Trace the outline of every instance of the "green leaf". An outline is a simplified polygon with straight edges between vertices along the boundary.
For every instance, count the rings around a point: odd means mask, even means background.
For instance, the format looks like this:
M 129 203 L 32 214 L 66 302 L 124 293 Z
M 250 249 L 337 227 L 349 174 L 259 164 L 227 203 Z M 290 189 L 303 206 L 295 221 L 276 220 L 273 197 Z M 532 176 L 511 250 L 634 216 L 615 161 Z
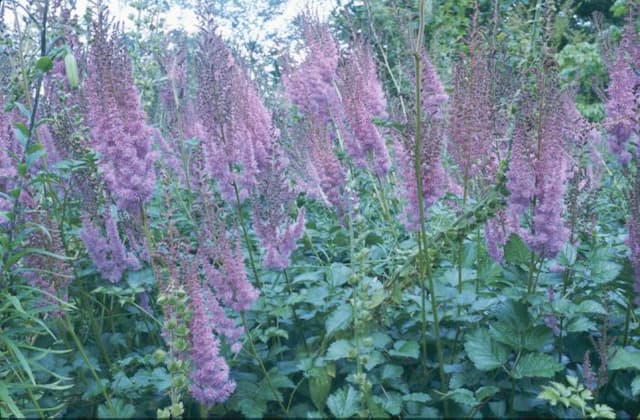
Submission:
M 353 318 L 353 313 L 351 304 L 344 304 L 337 307 L 327 318 L 325 325 L 326 333 L 328 338 L 332 337 L 336 332 L 344 330 L 350 326 Z
M 383 398 L 383 406 L 386 411 L 391 415 L 396 416 L 400 414 L 402 409 L 403 403 L 403 399 L 400 393 L 390 391 L 386 393 L 386 398 Z
M 465 349 L 469 358 L 474 364 L 477 369 L 485 371 L 495 369 L 506 363 L 508 357 L 508 353 L 504 346 L 492 340 L 487 330 L 483 329 L 478 329 L 467 335 L 465 341 Z
M 343 264 L 339 263 L 333 263 L 330 267 L 330 283 L 333 287 L 337 287 L 347 283 L 349 279 L 352 274 L 351 268 Z
M 414 341 L 407 341 L 401 340 L 394 343 L 394 349 L 389 350 L 389 355 L 399 357 L 405 357 L 409 358 L 418 359 L 420 351 L 418 343 Z
M 113 407 L 113 411 L 109 409 L 107 405 L 103 404 L 98 407 L 98 418 L 130 418 L 135 415 L 135 410 L 134 406 L 121 399 L 113 398 L 111 401 Z
M 0 402 L 7 406 L 12 415 L 18 418 L 25 418 L 24 414 L 20 410 L 13 399 L 9 394 L 8 388 L 4 381 L 0 381 Z
M 610 348 L 608 366 L 609 370 L 626 370 L 631 369 L 640 370 L 640 350 L 630 346 L 624 347 L 626 348 L 618 347 Z
M 631 389 L 633 397 L 638 397 L 640 394 L 640 375 L 637 375 L 631 383 Z
M 521 358 L 511 372 L 511 374 L 515 379 L 519 379 L 527 377 L 540 377 L 549 378 L 553 377 L 556 372 L 562 370 L 563 366 L 552 357 L 550 355 L 539 353 L 529 353 Z
M 576 261 L 577 256 L 577 252 L 576 247 L 569 243 L 567 243 L 557 257 L 557 261 L 561 266 L 566 267 L 570 267 L 574 265 Z
M 580 316 L 580 317 L 573 319 L 567 326 L 567 332 L 582 332 L 593 331 L 597 330 L 596 324 L 591 320 L 585 317 Z
M 443 398 L 447 399 L 451 399 L 457 403 L 463 405 L 473 406 L 479 403 L 478 402 L 475 397 L 472 391 L 464 388 L 460 388 L 453 391 L 448 392 Z
M 610 282 L 614 280 L 622 270 L 622 266 L 612 261 L 606 261 L 598 260 L 592 263 L 591 269 L 591 273 L 590 280 L 599 285 L 605 284 Z
M 326 358 L 328 360 L 335 360 L 343 358 L 355 357 L 355 346 L 351 342 L 347 340 L 342 339 L 334 342 L 330 345 L 327 351 Z
M 42 56 L 37 60 L 36 64 L 36 68 L 42 72 L 47 72 L 51 70 L 53 66 L 53 61 L 51 57 L 47 56 Z
M 351 417 L 358 414 L 360 407 L 359 401 L 362 399 L 360 393 L 356 391 L 353 387 L 347 386 L 346 388 L 342 388 L 328 397 L 327 401 L 327 405 L 331 413 L 338 418 L 342 418 Z
M 504 251 L 505 260 L 516 265 L 520 265 L 529 266 L 531 259 L 531 252 L 529 249 L 519 236 L 512 234 L 509 238 L 505 246 Z
M 577 312 L 586 313 L 594 313 L 598 314 L 607 315 L 608 313 L 604 306 L 598 302 L 591 300 L 585 300 L 578 305 L 576 309 Z
M 551 340 L 552 336 L 552 332 L 545 326 L 538 326 L 527 332 L 524 336 L 523 345 L 526 350 L 533 351 L 539 351 L 547 342 Z
M 64 58 L 65 71 L 70 87 L 76 89 L 79 85 L 79 78 L 77 62 L 75 57 L 72 52 L 68 52 Z
M 492 397 L 499 392 L 499 388 L 495 386 L 483 386 L 475 391 L 475 396 L 478 401 L 483 401 Z
M 313 375 L 309 378 L 308 383 L 310 395 L 314 404 L 319 411 L 323 410 L 325 406 L 327 397 L 331 389 L 333 376 L 335 376 L 335 367 L 332 369 L 326 366 L 314 368 L 312 371 Z
M 150 290 L 153 285 L 155 281 L 153 272 L 149 267 L 144 269 L 135 271 L 128 270 L 126 274 L 126 280 L 129 287 L 135 290 Z
M 403 373 L 403 368 L 400 366 L 391 364 L 387 364 L 382 368 L 381 377 L 384 380 L 392 379 L 396 379 L 402 377 Z
M 520 337 L 517 331 L 513 329 L 510 325 L 504 322 L 497 322 L 489 325 L 489 333 L 492 339 L 496 340 L 496 341 L 507 345 L 514 349 L 518 349 L 520 346 Z
M 11 352 L 15 356 L 23 370 L 27 375 L 32 384 L 36 385 L 36 382 L 30 366 L 26 358 L 14 341 L 13 341 L 7 337 L 0 335 L 0 338 Z

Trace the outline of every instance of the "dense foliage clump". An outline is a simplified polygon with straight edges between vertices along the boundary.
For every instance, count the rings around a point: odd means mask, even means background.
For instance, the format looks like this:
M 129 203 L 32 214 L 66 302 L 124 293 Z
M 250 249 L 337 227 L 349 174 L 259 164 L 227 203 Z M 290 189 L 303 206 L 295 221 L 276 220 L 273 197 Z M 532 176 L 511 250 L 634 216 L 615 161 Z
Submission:
M 637 417 L 640 413 L 640 147 L 640 9 L 631 2 L 481 2 L 477 1 L 345 2 L 326 20 L 310 9 L 303 10 L 277 47 L 269 44 L 277 35 L 254 34 L 239 12 L 245 2 L 200 2 L 192 8 L 199 20 L 193 28 L 167 30 L 163 15 L 174 3 L 134 2 L 129 24 L 121 26 L 99 0 L 81 17 L 73 1 L 0 2 L 0 360 L 0 416 L 135 417 L 330 417 Z M 273 18 L 283 1 L 255 2 L 250 19 Z M 235 22 L 239 32 L 228 36 L 226 22 Z

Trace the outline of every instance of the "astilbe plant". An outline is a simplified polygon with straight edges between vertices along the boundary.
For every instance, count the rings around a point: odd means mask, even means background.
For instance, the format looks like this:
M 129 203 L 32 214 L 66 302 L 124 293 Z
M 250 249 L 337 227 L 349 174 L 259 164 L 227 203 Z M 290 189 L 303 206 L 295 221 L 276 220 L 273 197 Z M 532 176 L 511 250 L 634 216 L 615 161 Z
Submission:
M 432 63 L 429 59 L 427 53 L 423 50 L 421 56 L 422 67 L 421 82 L 421 90 L 422 104 L 415 104 L 422 107 L 424 117 L 422 124 L 422 140 L 418 151 L 420 166 L 420 176 L 422 180 L 422 192 L 425 211 L 444 195 L 448 185 L 448 178 L 442 165 L 441 148 L 444 140 L 445 128 L 445 119 L 444 106 L 447 101 L 448 97 Z M 394 148 L 397 169 L 399 173 L 399 194 L 405 202 L 405 208 L 402 218 L 407 229 L 411 231 L 419 231 L 421 225 L 417 181 L 414 170 L 415 148 L 413 133 L 409 135 L 395 140 Z
M 477 6 L 472 23 L 472 28 L 466 44 L 468 51 L 460 56 L 453 69 L 453 89 L 451 97 L 449 114 L 447 150 L 454 160 L 461 173 L 465 188 L 471 179 L 477 179 L 476 174 L 481 173 L 485 179 L 491 179 L 495 174 L 497 160 L 493 158 L 493 135 L 492 124 L 494 107 L 491 100 L 491 78 L 487 47 L 481 44 L 481 36 L 477 21 L 479 12 Z
M 153 191 L 155 180 L 154 164 L 156 155 L 151 149 L 153 131 L 145 121 L 145 116 L 140 103 L 138 91 L 133 82 L 131 64 L 120 35 L 116 32 L 110 33 L 111 29 L 105 9 L 100 8 L 93 32 L 89 51 L 87 77 L 85 83 L 88 107 L 88 120 L 91 130 L 92 146 L 99 155 L 99 163 L 106 186 L 121 209 L 137 214 L 142 206 L 150 197 Z
M 5 105 L 3 100 L 3 96 L 0 92 L 0 211 L 6 211 L 10 210 L 10 201 L 8 195 L 8 191 L 12 184 L 11 180 L 17 175 L 17 173 L 13 159 L 14 155 L 17 151 L 17 143 L 15 140 L 10 115 L 4 111 Z M 0 223 L 4 223 L 6 220 L 0 213 Z
M 508 201 L 511 232 L 516 233 L 523 238 L 530 248 L 539 255 L 545 257 L 553 257 L 558 253 L 568 238 L 568 230 L 563 220 L 564 198 L 568 174 L 567 167 L 568 158 L 564 145 L 564 130 L 566 121 L 562 112 L 560 94 L 555 77 L 555 68 L 547 66 L 541 74 L 537 74 L 537 82 L 535 95 L 525 94 L 520 103 L 520 111 L 516 123 L 507 178 L 507 184 L 510 194 Z M 520 219 L 530 209 L 532 222 L 525 228 L 520 227 Z
M 267 153 L 272 136 L 271 118 L 261 99 L 256 86 L 243 69 L 237 62 L 220 36 L 216 33 L 217 29 L 211 17 L 204 21 L 200 37 L 199 52 L 196 66 L 198 74 L 198 90 L 197 107 L 200 131 L 197 135 L 201 140 L 204 153 L 205 168 L 211 177 L 216 180 L 221 195 L 228 203 L 235 203 L 237 199 L 245 200 L 257 183 L 259 170 L 266 165 Z
M 635 31 L 633 22 L 629 22 L 624 29 L 621 43 L 615 54 L 615 59 L 609 68 L 610 82 L 606 92 L 608 99 L 605 104 L 606 118 L 604 124 L 609 136 L 609 144 L 612 151 L 623 165 L 628 164 L 632 156 L 628 146 L 633 136 L 637 138 L 640 132 L 640 41 Z
M 269 162 L 269 166 L 261 172 L 261 179 L 256 189 L 255 198 L 253 205 L 253 220 L 254 230 L 265 252 L 262 263 L 266 269 L 283 270 L 291 264 L 290 257 L 295 248 L 297 240 L 302 236 L 304 229 L 304 208 L 299 210 L 295 221 L 289 225 L 291 212 L 297 195 L 286 175 L 288 160 L 278 145 L 273 146 Z
M 370 167 L 374 173 L 381 177 L 387 176 L 390 166 L 390 157 L 384 139 L 378 131 L 373 122 L 373 118 L 386 118 L 386 102 L 381 83 L 377 75 L 374 59 L 369 47 L 360 41 L 353 46 L 347 60 L 339 69 L 339 87 L 344 109 L 344 114 L 350 133 L 345 133 L 344 144 L 347 152 L 356 165 L 365 168 Z
M 345 191 L 346 181 L 346 173 L 334 151 L 334 140 L 339 131 L 345 136 L 351 135 L 342 124 L 344 111 L 334 84 L 337 79 L 337 69 L 339 58 L 337 44 L 326 25 L 321 23 L 318 19 L 307 14 L 302 16 L 303 22 L 303 38 L 307 47 L 307 54 L 304 61 L 296 67 L 286 68 L 282 78 L 285 89 L 285 96 L 289 102 L 297 107 L 300 115 L 294 118 L 296 127 L 292 132 L 296 137 L 289 151 L 292 161 L 296 161 L 298 186 L 310 195 L 332 205 L 340 217 L 348 213 L 353 198 Z

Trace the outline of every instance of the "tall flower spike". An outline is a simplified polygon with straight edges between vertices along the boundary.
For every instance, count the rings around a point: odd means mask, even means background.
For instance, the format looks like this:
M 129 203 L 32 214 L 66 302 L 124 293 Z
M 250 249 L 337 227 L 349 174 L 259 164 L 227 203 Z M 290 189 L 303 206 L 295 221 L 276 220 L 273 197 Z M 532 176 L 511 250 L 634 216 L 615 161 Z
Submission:
M 448 150 L 462 173 L 462 178 L 468 180 L 475 176 L 477 172 L 492 168 L 488 164 L 491 157 L 492 135 L 491 116 L 493 108 L 491 103 L 489 62 L 487 51 L 479 43 L 479 30 L 477 26 L 477 17 L 478 11 L 476 2 L 476 10 L 474 14 L 472 29 L 467 43 L 469 50 L 467 54 L 461 56 L 459 61 L 455 63 L 453 81 L 454 86 L 449 114 L 448 135 L 449 133 Z M 491 172 L 485 173 L 486 176 L 493 176 Z
M 254 218 L 254 229 L 265 252 L 263 259 L 263 266 L 268 269 L 281 270 L 289 266 L 291 254 L 295 248 L 296 242 L 302 235 L 304 227 L 304 209 L 300 210 L 297 218 L 293 224 L 289 224 L 290 220 L 289 214 L 295 204 L 296 194 L 290 185 L 286 175 L 287 161 L 278 144 L 273 150 L 269 168 L 263 172 L 261 181 L 256 191 L 257 195 L 253 208 Z
M 610 74 L 610 81 L 607 91 L 608 100 L 605 104 L 606 118 L 604 124 L 609 134 L 609 144 L 612 151 L 624 166 L 631 160 L 631 154 L 627 149 L 627 145 L 634 132 L 637 137 L 640 133 L 640 62 L 634 63 L 634 56 L 640 56 L 640 42 L 635 32 L 634 25 L 631 21 L 625 27 L 620 45 L 616 52 L 615 60 L 609 70 Z
M 153 191 L 155 180 L 154 167 L 155 155 L 151 149 L 153 132 L 145 121 L 145 116 L 139 100 L 139 95 L 133 81 L 131 66 L 124 46 L 117 33 L 109 34 L 106 11 L 103 9 L 98 12 L 98 21 L 94 26 L 93 40 L 90 47 L 86 88 L 93 148 L 100 154 L 99 164 L 108 188 L 113 195 L 119 207 L 137 213 L 141 205 L 149 199 Z
M 194 368 L 191 374 L 189 389 L 194 398 L 202 404 L 208 405 L 223 402 L 232 394 L 236 386 L 235 382 L 229 378 L 229 368 L 223 357 L 219 354 L 220 342 L 213 332 L 213 326 L 216 322 L 211 316 L 207 303 L 204 298 L 203 287 L 199 279 L 199 270 L 195 267 L 191 270 L 191 275 L 185 279 L 187 292 L 190 298 L 193 316 L 190 322 L 191 358 Z M 195 261 L 185 263 L 197 266 Z
M 303 63 L 293 70 L 285 72 L 283 81 L 287 97 L 291 103 L 297 106 L 302 113 L 309 116 L 316 115 L 321 123 L 326 124 L 335 116 L 335 110 L 339 100 L 333 83 L 336 78 L 336 74 L 338 63 L 338 46 L 330 32 L 328 26 L 309 14 L 304 14 L 302 18 L 303 24 L 303 36 L 307 49 L 307 55 Z
M 13 180 L 17 175 L 16 167 L 14 161 L 15 156 L 18 151 L 18 143 L 14 136 L 10 115 L 4 111 L 5 104 L 4 103 L 2 94 L 0 91 L 0 212 L 10 210 L 11 204 L 9 199 L 2 194 L 8 194 L 9 189 L 12 188 Z M 7 219 L 0 214 L 0 223 L 5 223 Z
M 199 86 L 197 102 L 203 137 L 202 141 L 205 160 L 205 168 L 210 176 L 216 180 L 221 194 L 226 201 L 234 203 L 236 199 L 236 189 L 241 200 L 246 199 L 257 182 L 259 172 L 266 164 L 267 151 L 273 138 L 270 114 L 263 104 L 256 86 L 236 61 L 220 36 L 215 33 L 216 27 L 209 21 L 201 34 L 200 49 L 197 64 Z
M 424 118 L 421 131 L 422 135 L 418 159 L 420 163 L 420 175 L 422 182 L 422 195 L 425 213 L 446 191 L 449 181 L 442 165 L 441 154 L 441 149 L 444 136 L 444 105 L 448 99 L 441 82 L 424 49 L 422 55 L 423 70 L 421 75 L 422 89 L 421 88 L 422 104 L 415 104 L 422 107 L 424 111 Z M 413 132 L 408 132 L 402 137 L 396 138 L 394 146 L 396 163 L 400 176 L 400 196 L 405 200 L 405 210 L 402 218 L 406 228 L 411 231 L 416 231 L 420 229 L 420 214 L 417 181 L 414 166 L 415 147 Z
M 347 61 L 340 69 L 340 76 L 339 85 L 344 107 L 345 117 L 352 135 L 345 138 L 345 148 L 356 164 L 361 167 L 369 166 L 368 161 L 370 157 L 372 170 L 379 176 L 383 177 L 387 174 L 390 164 L 389 154 L 384 140 L 371 120 L 375 117 L 382 118 L 386 116 L 386 103 L 381 84 L 377 76 L 375 64 L 370 49 L 360 42 L 355 44 Z
M 569 233 L 561 216 L 565 208 L 564 197 L 568 177 L 567 164 L 568 157 L 564 147 L 565 117 L 555 75 L 555 67 L 547 67 L 542 74 L 537 75 L 538 79 L 536 96 L 525 95 L 521 101 L 521 114 L 516 123 L 510 161 L 507 186 L 510 192 L 508 203 L 513 222 L 512 231 L 520 234 L 530 248 L 541 256 L 552 257 L 558 253 L 568 238 Z M 519 218 L 530 208 L 532 212 L 532 222 L 526 230 L 520 228 Z

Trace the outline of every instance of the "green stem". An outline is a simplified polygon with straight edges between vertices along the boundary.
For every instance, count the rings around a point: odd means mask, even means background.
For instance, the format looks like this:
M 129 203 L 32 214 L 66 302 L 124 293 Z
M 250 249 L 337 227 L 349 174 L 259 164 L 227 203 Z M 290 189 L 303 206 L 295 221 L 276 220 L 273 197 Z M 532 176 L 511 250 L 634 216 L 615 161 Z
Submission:
M 458 280 L 457 289 L 459 297 L 462 293 L 462 284 L 463 280 L 462 277 L 463 265 L 464 243 L 464 237 L 458 237 L 459 241 L 458 258 Z M 464 212 L 466 208 L 467 197 L 468 191 L 468 182 L 469 178 L 465 174 L 463 184 L 463 191 L 462 212 Z M 459 317 L 460 314 L 460 307 L 458 304 L 457 313 Z
M 251 243 L 249 239 L 248 231 L 241 213 L 241 202 L 238 187 L 234 181 L 233 184 L 237 204 L 236 208 L 237 214 L 237 222 L 240 226 L 242 231 L 245 243 L 247 248 L 249 260 L 254 276 L 257 288 L 261 288 L 262 286 L 255 261 L 253 255 L 252 247 Z
M 246 332 L 252 355 L 258 363 L 261 370 L 267 382 L 268 386 L 272 392 L 282 411 L 286 414 L 288 414 L 288 409 L 284 405 L 280 398 L 278 393 L 273 385 L 268 372 L 266 369 L 262 359 L 258 353 L 255 347 L 251 333 L 247 323 L 245 313 L 241 312 L 241 317 L 244 328 Z
M 311 351 L 308 345 L 306 338 L 304 334 L 304 329 L 303 325 L 297 315 L 294 307 L 291 307 L 296 328 L 296 331 L 298 328 L 302 336 L 305 349 L 307 353 L 311 354 Z M 290 279 L 287 272 L 286 267 L 283 272 L 285 278 L 287 295 L 292 295 L 292 289 Z
M 632 315 L 632 313 L 633 301 L 631 296 L 629 296 L 626 311 L 624 327 L 623 343 L 623 347 L 627 346 L 628 342 L 630 326 L 630 319 Z
M 446 393 L 447 389 L 442 344 L 439 327 L 438 306 L 433 279 L 431 274 L 425 225 L 425 208 L 423 194 L 422 175 L 420 157 L 422 134 L 421 57 L 424 34 L 425 18 L 425 0 L 420 0 L 419 5 L 419 25 L 414 54 L 416 83 L 415 88 L 416 109 L 414 147 L 414 169 L 416 177 L 419 212 L 419 222 L 418 243 L 421 290 L 421 309 L 423 341 L 423 361 L 426 367 L 426 305 L 425 274 L 428 281 L 433 318 L 433 324 L 441 385 L 441 392 Z M 448 418 L 448 401 L 444 399 L 444 415 Z
M 105 398 L 107 406 L 113 415 L 115 416 L 116 412 L 113 406 L 111 399 L 106 390 L 104 386 L 87 355 L 81 342 L 76 334 L 67 314 L 65 312 L 63 318 L 66 327 L 66 331 L 70 333 L 83 359 L 95 380 L 98 387 L 102 393 Z

